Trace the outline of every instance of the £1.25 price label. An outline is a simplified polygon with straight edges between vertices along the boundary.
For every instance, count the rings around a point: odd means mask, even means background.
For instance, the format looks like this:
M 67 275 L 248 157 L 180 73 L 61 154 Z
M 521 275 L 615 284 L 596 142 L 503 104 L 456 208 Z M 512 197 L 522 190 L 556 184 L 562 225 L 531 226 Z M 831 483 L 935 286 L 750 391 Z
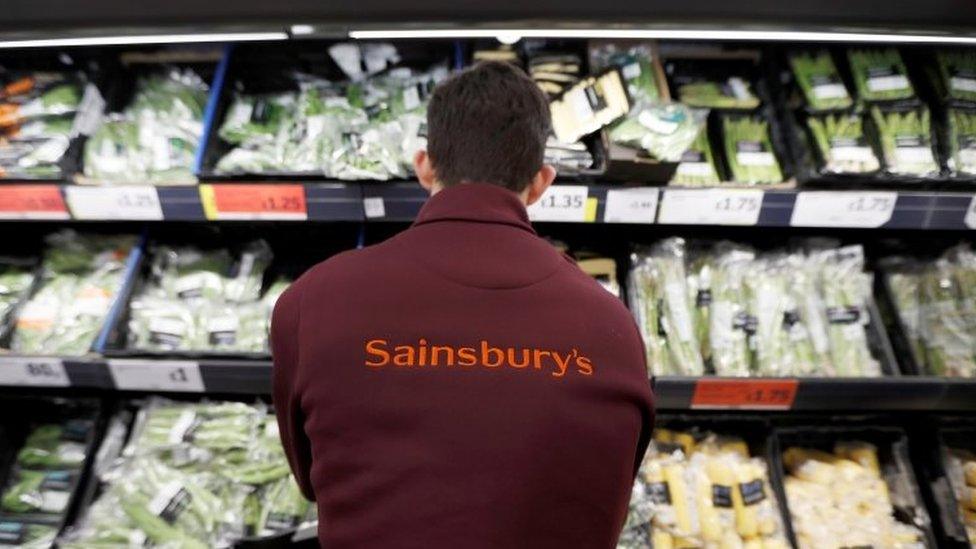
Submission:
M 620 223 L 653 224 L 656 216 L 659 196 L 659 190 L 655 188 L 634 188 L 632 189 L 613 189 L 607 191 L 603 218 L 605 223 Z
M 58 220 L 71 219 L 60 190 L 57 185 L 12 185 L 0 187 L 0 219 L 49 220 Z
M 18 357 L 0 357 L 0 385 L 27 386 L 68 387 L 70 382 L 61 359 L 50 357 Z
M 287 220 L 301 221 L 307 219 L 307 205 L 304 186 L 300 184 L 206 184 L 200 186 L 201 199 L 207 219 L 214 220 Z
M 664 191 L 657 222 L 664 224 L 729 225 L 748 226 L 757 224 L 762 207 L 764 191 L 756 189 L 670 189 Z
M 552 185 L 537 202 L 527 208 L 530 220 L 535 221 L 568 222 L 581 222 L 592 221 L 595 216 L 595 209 L 588 198 L 588 187 L 580 185 Z
M 696 381 L 691 404 L 692 409 L 743 409 L 788 410 L 793 406 L 799 384 L 797 379 L 776 379 L 702 378 Z
M 73 185 L 65 188 L 65 195 L 73 218 L 83 220 L 163 220 L 163 214 L 157 190 L 151 186 L 88 187 Z
M 112 359 L 108 361 L 108 366 L 116 388 L 120 390 L 186 392 L 204 392 L 205 388 L 199 366 L 195 361 L 165 360 Z
M 790 226 L 803 227 L 872 228 L 878 228 L 890 221 L 897 201 L 897 193 L 884 191 L 805 191 L 798 193 L 790 221 Z

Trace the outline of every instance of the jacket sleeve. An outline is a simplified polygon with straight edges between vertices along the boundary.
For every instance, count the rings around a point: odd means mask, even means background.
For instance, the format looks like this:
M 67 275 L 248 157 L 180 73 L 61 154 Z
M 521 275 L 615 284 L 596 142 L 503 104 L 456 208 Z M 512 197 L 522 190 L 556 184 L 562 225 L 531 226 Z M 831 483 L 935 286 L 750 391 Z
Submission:
M 315 497 L 310 478 L 310 472 L 312 461 L 310 443 L 304 429 L 305 419 L 301 404 L 301 391 L 298 383 L 299 375 L 299 336 L 301 289 L 301 284 L 299 280 L 282 294 L 276 303 L 272 317 L 270 337 L 273 361 L 273 399 L 281 440 L 291 469 L 302 493 L 308 499 L 314 501 Z

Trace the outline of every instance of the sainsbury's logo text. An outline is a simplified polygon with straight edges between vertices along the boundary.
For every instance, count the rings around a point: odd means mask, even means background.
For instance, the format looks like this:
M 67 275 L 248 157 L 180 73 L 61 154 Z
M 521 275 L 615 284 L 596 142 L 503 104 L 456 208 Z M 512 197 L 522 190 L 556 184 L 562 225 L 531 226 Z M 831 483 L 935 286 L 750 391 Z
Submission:
M 561 378 L 570 373 L 588 376 L 593 375 L 594 367 L 591 360 L 575 348 L 567 352 L 542 349 L 495 346 L 484 340 L 480 341 L 478 345 L 461 347 L 446 345 L 429 344 L 426 339 L 421 338 L 415 344 L 393 343 L 385 339 L 370 339 L 365 342 L 365 365 L 370 368 L 398 367 L 403 368 L 463 368 L 482 367 L 491 369 L 504 368 L 531 370 L 549 373 L 552 377 Z

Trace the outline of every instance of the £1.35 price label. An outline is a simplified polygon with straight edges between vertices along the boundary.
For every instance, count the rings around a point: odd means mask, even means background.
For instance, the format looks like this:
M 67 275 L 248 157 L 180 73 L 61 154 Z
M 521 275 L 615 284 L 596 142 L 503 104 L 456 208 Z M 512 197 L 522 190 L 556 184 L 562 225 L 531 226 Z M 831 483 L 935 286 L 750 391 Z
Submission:
M 748 226 L 757 224 L 761 210 L 764 194 L 762 190 L 754 189 L 670 189 L 664 191 L 657 223 L 668 224 L 728 225 Z
M 205 388 L 199 366 L 196 362 L 173 360 L 109 359 L 108 366 L 116 388 L 121 390 L 184 392 L 204 392 Z
M 634 188 L 632 189 L 615 189 L 607 191 L 603 218 L 605 223 L 626 223 L 653 224 L 656 216 L 658 203 L 659 192 L 658 188 Z
M 897 200 L 897 192 L 875 191 L 858 192 L 846 191 L 841 192 L 829 191 L 805 191 L 798 193 L 790 221 L 790 226 L 803 227 L 873 228 L 880 227 L 891 220 Z
M 13 185 L 0 187 L 0 219 L 51 220 L 58 220 L 71 219 L 58 185 L 48 184 L 50 185 Z
M 789 410 L 794 403 L 799 383 L 797 379 L 776 379 L 702 378 L 696 381 L 691 404 L 692 409 L 746 409 Z
M 595 211 L 588 198 L 588 187 L 580 185 L 552 185 L 537 202 L 527 208 L 530 220 L 535 221 L 568 222 L 581 222 L 592 221 L 595 215 Z
M 206 217 L 211 220 L 288 220 L 301 221 L 307 219 L 307 206 L 304 186 L 300 184 L 200 184 L 200 193 Z
M 19 356 L 15 357 L 0 357 L 0 385 L 66 387 L 71 384 L 61 359 L 50 357 L 28 357 Z
M 157 190 L 151 186 L 88 187 L 73 185 L 65 188 L 66 199 L 73 218 L 83 220 L 163 220 L 163 214 Z

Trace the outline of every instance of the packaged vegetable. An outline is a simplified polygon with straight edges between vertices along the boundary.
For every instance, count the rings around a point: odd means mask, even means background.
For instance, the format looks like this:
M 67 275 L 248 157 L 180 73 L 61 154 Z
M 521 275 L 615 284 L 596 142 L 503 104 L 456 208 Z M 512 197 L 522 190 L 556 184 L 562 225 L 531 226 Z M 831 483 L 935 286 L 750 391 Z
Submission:
M 893 48 L 880 49 L 876 48 L 869 48 L 861 49 L 853 48 L 848 50 L 847 55 L 857 90 L 859 98 L 868 101 L 881 101 L 913 98 L 915 94 L 912 84 L 908 77 L 907 70 L 898 51 Z
M 611 141 L 633 148 L 642 149 L 654 159 L 667 162 L 676 162 L 681 160 L 683 154 L 702 131 L 707 112 L 692 110 L 678 103 L 635 103 L 626 117 L 613 125 L 608 132 L 608 136 Z
M 949 151 L 948 166 L 951 172 L 958 175 L 976 176 L 976 111 L 966 110 L 951 107 L 948 111 L 948 147 Z
M 943 50 L 936 53 L 936 60 L 943 88 L 944 96 L 948 99 L 969 102 L 976 102 L 976 54 L 968 50 L 959 49 L 957 50 Z
M 830 173 L 853 173 L 860 174 L 877 172 L 880 168 L 880 163 L 864 133 L 862 119 L 859 114 L 829 114 L 821 116 L 810 116 L 807 120 L 807 125 L 822 162 L 821 170 Z
M 686 186 L 707 186 L 719 183 L 720 179 L 716 169 L 716 164 L 708 136 L 707 125 L 703 124 L 694 140 L 681 156 L 679 164 L 670 184 Z
M 746 184 L 770 184 L 783 182 L 784 177 L 770 138 L 768 122 L 760 117 L 738 116 L 729 115 L 722 118 L 722 127 L 726 158 L 730 169 L 733 181 Z
M 723 109 L 734 109 L 751 110 L 757 108 L 760 104 L 759 98 L 754 94 L 751 83 L 744 78 L 737 76 L 732 76 L 724 81 L 700 80 L 679 85 L 677 91 L 681 103 L 693 107 Z
M 871 109 L 872 118 L 878 130 L 886 170 L 892 174 L 928 177 L 938 176 L 940 169 L 935 159 L 932 147 L 929 110 L 923 107 L 904 111 L 893 109 L 884 109 L 876 106 Z
M 592 46 L 590 50 L 591 67 L 594 72 L 598 72 L 614 66 L 620 70 L 626 84 L 628 92 L 633 102 L 643 102 L 649 104 L 653 104 L 662 100 L 658 79 L 659 74 L 663 76 L 663 72 L 659 73 L 656 68 L 653 48 L 649 43 L 629 45 L 610 42 L 601 42 Z
M 18 520 L 0 519 L 0 549 L 49 549 L 53 544 L 57 535 L 57 528 L 50 525 Z
M 825 50 L 794 52 L 789 55 L 789 63 L 796 81 L 803 93 L 809 109 L 815 111 L 845 109 L 852 106 L 853 102 L 844 84 L 829 52 Z

